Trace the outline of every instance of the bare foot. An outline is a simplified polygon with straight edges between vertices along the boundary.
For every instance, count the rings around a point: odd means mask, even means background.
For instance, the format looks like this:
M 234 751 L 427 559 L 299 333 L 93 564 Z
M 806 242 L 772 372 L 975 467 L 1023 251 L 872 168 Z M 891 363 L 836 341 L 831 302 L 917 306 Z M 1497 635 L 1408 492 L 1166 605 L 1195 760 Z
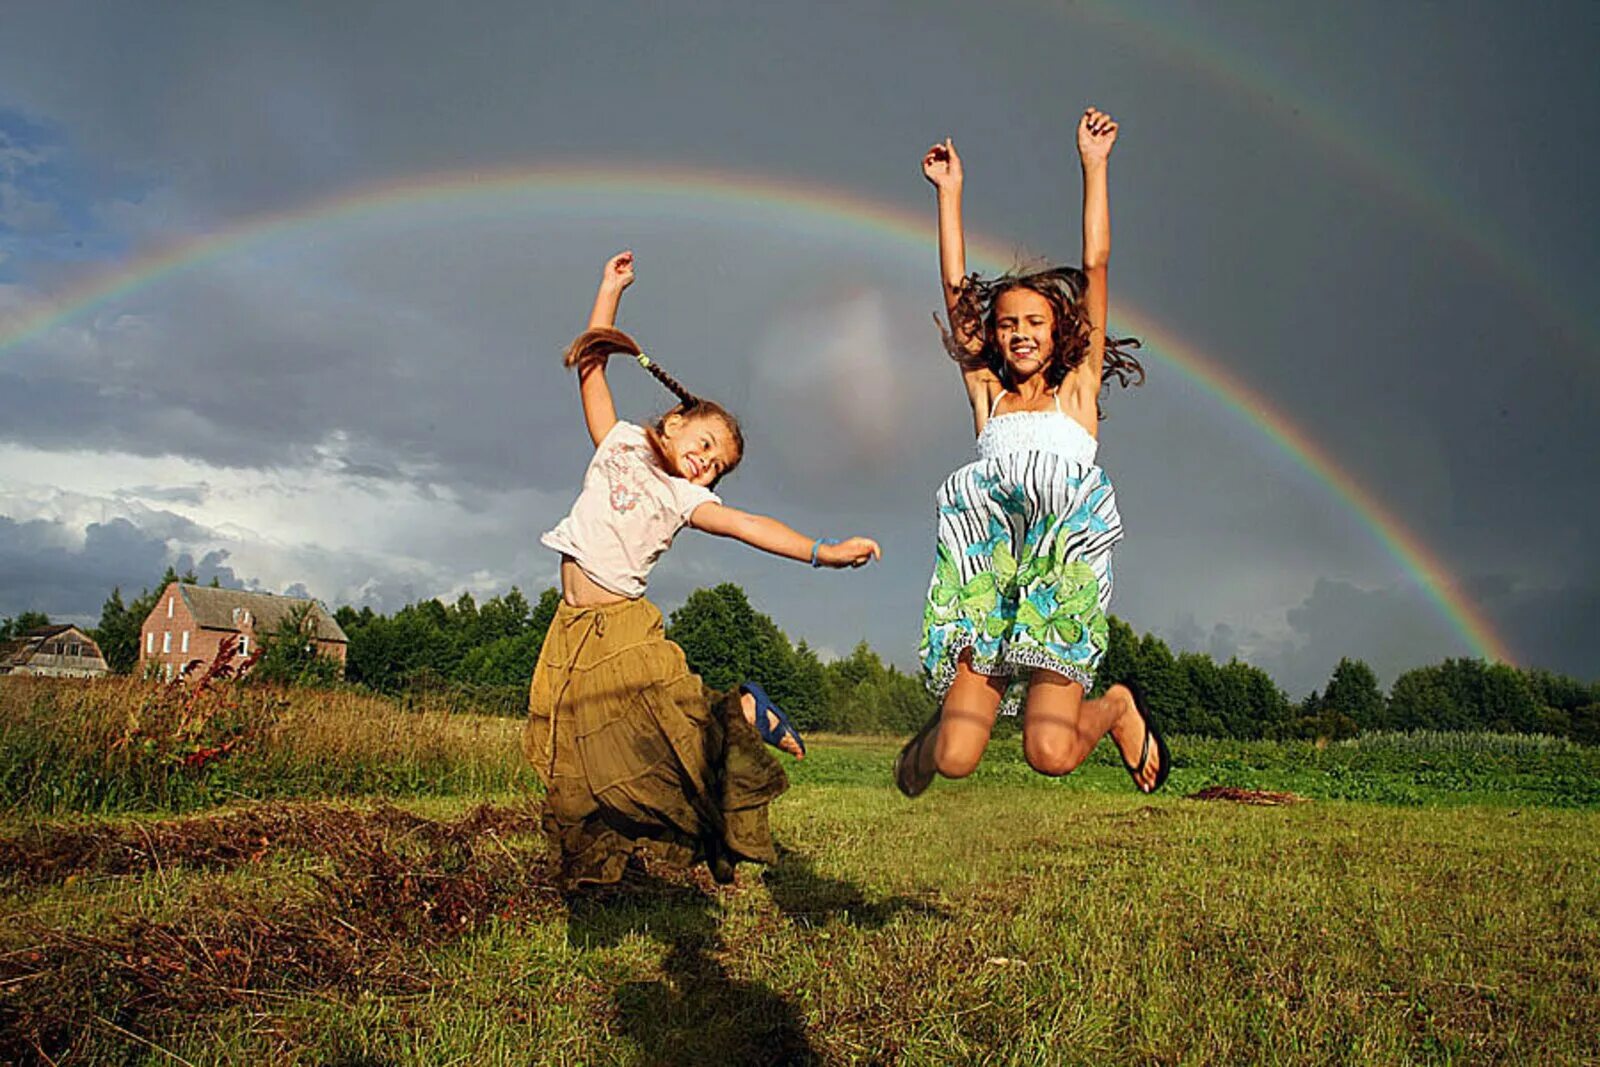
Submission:
M 740 697 L 742 711 L 746 719 L 753 727 L 757 727 L 757 704 L 755 698 L 749 692 L 743 692 Z M 793 733 L 785 733 L 777 746 L 797 759 L 803 758 L 803 753 Z M 769 730 L 776 726 L 777 719 L 768 712 L 766 726 Z
M 1157 745 L 1150 739 L 1146 753 L 1148 730 L 1138 711 L 1131 691 L 1120 683 L 1109 687 L 1103 698 L 1121 706 L 1121 712 L 1112 727 L 1111 732 L 1126 766 L 1136 769 L 1133 775 L 1137 788 L 1146 793 L 1153 791 L 1160 768 L 1160 756 Z M 1142 768 L 1138 762 L 1143 752 L 1146 762 Z

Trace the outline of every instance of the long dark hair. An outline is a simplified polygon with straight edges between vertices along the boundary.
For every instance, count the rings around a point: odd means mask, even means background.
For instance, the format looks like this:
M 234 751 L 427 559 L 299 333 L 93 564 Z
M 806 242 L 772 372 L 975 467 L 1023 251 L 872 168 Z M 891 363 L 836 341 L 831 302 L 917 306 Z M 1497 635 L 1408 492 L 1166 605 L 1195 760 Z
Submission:
M 651 428 L 658 439 L 664 432 L 666 419 L 674 415 L 685 417 L 716 417 L 725 424 L 734 445 L 735 455 L 727 467 L 720 472 L 716 480 L 732 472 L 742 459 L 745 443 L 737 417 L 714 401 L 695 395 L 647 355 L 629 334 L 611 327 L 596 327 L 587 330 L 574 339 L 562 356 L 565 367 L 581 367 L 620 352 L 632 356 L 668 390 L 678 397 L 679 404 L 659 417 Z
M 951 329 L 940 328 L 948 354 L 968 369 L 987 368 L 1009 389 L 1015 388 L 1005 359 L 996 338 L 996 302 L 1003 293 L 1020 288 L 1036 293 L 1046 300 L 1052 309 L 1052 360 L 1044 370 L 1046 384 L 1053 390 L 1086 358 L 1090 346 L 1091 328 L 1083 302 L 1088 280 L 1083 270 L 1067 267 L 1052 267 L 1033 272 L 1013 272 L 987 281 L 975 273 L 963 280 L 961 292 L 951 314 Z M 1138 338 L 1105 338 L 1101 378 L 1103 388 L 1114 378 L 1122 387 L 1142 385 L 1146 374 L 1139 360 L 1127 350 L 1141 346 Z M 962 347 L 959 337 L 971 338 L 969 347 Z

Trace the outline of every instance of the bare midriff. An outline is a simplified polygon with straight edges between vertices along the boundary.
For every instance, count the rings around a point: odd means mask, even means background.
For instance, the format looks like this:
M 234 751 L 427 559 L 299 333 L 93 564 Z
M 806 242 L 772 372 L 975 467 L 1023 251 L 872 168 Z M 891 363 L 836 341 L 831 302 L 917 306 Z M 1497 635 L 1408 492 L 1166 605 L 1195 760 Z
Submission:
M 624 602 L 629 598 L 606 589 L 593 581 L 571 556 L 563 555 L 561 566 L 562 596 L 567 605 L 577 608 L 589 608 Z

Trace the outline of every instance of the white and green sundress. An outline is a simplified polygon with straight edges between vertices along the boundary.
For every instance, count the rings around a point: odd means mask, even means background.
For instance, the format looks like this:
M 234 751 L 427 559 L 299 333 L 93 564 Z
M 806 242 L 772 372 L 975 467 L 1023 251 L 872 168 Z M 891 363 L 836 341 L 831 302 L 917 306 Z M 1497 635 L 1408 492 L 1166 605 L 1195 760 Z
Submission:
M 1049 669 L 1090 688 L 1107 643 L 1107 615 L 1112 589 L 1111 551 L 1123 534 L 1112 485 L 1095 461 L 1097 442 L 1078 422 L 1062 413 L 1057 395 L 1055 411 L 991 414 L 976 442 L 978 458 L 952 473 L 937 491 L 938 540 L 934 572 L 927 597 L 919 654 L 928 687 L 942 703 L 964 651 L 972 649 L 971 669 L 984 675 L 1014 678 L 1001 709 L 1013 715 L 1019 708 L 1033 668 Z

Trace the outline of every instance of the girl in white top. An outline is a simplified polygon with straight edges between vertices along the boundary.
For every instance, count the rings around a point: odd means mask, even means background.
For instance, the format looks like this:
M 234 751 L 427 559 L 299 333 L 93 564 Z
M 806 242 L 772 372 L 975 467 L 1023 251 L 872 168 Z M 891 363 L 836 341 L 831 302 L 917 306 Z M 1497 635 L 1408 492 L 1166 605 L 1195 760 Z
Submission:
M 743 440 L 737 420 L 718 404 L 696 397 L 647 357 L 630 337 L 613 327 L 621 295 L 634 279 L 634 256 L 624 251 L 606 263 L 587 331 L 567 349 L 565 365 L 577 368 L 585 423 L 596 448 L 576 504 L 541 541 L 561 553 L 562 600 L 535 668 L 523 748 L 546 782 L 545 826 L 568 884 L 616 881 L 631 856 L 642 851 L 684 866 L 704 859 L 720 880 L 732 879 L 734 861 L 775 859 L 766 824 L 766 804 L 785 787 L 784 774 L 762 746 L 761 737 L 799 757 L 805 751 L 798 735 L 755 683 L 745 683 L 737 695 L 709 705 L 700 679 L 689 671 L 680 648 L 666 639 L 660 612 L 643 597 L 650 569 L 685 525 L 819 567 L 858 567 L 882 554 L 876 542 L 860 536 L 837 542 L 804 536 L 780 521 L 726 507 L 712 488 L 742 459 Z M 680 399 L 680 404 L 647 427 L 619 420 L 605 375 L 608 356 L 620 352 L 633 356 Z
M 1106 165 L 1119 128 L 1109 115 L 1091 108 L 1081 116 L 1076 137 L 1084 171 L 1083 269 L 1057 268 L 985 281 L 966 274 L 960 208 L 964 172 L 951 141 L 933 145 L 922 161 L 924 175 L 937 189 L 941 267 L 951 328 L 945 343 L 960 366 L 977 433 L 977 459 L 954 472 L 938 491 L 939 540 L 919 651 L 929 685 L 941 702 L 940 712 L 903 749 L 896 763 L 896 784 L 910 797 L 924 791 L 936 773 L 959 779 L 977 768 L 999 710 L 1024 703 L 1024 752 L 1031 766 L 1047 775 L 1064 775 L 1078 766 L 1109 731 L 1138 789 L 1149 793 L 1164 783 L 1171 761 L 1140 694 L 1118 683 L 1096 699 L 1085 699 L 1106 646 L 1112 548 L 1123 534 L 1110 481 L 1096 464 L 1100 392 L 1105 378 L 1138 385 L 1144 377 L 1140 363 L 1122 349 L 1137 342 L 1106 342 L 1107 264 L 1110 247 Z

